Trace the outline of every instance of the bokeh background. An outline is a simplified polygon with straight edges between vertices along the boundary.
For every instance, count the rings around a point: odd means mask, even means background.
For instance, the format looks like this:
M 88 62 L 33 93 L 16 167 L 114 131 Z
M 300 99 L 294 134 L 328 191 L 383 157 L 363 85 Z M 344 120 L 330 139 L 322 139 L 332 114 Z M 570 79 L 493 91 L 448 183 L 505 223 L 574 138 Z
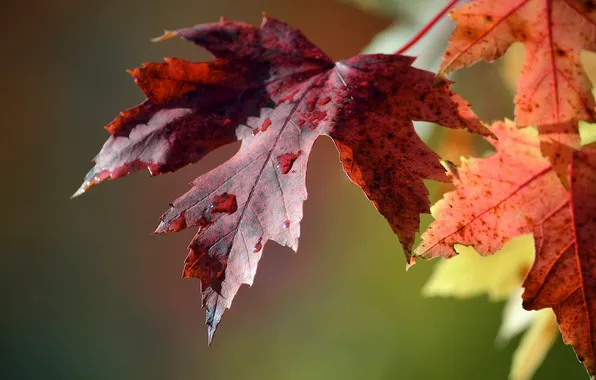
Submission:
M 242 287 L 231 310 L 227 312 L 212 347 L 208 348 L 198 281 L 180 279 L 182 265 L 193 230 L 162 236 L 151 235 L 168 203 L 187 190 L 189 181 L 230 157 L 238 146 L 228 146 L 177 173 L 151 178 L 144 173 L 99 186 L 78 199 L 69 201 L 108 134 L 102 127 L 122 109 L 138 104 L 143 97 L 124 70 L 171 55 L 192 60 L 208 60 L 208 55 L 177 39 L 153 45 L 148 40 L 169 29 L 218 20 L 222 16 L 260 24 L 262 11 L 295 25 L 336 60 L 359 53 L 375 35 L 394 23 L 408 25 L 408 8 L 425 9 L 425 1 L 395 1 L 397 12 L 370 13 L 338 0 L 28 0 L 3 0 L 0 7 L 2 137 L 0 141 L 1 178 L 0 197 L 4 204 L 0 232 L 1 261 L 0 290 L 2 295 L 0 379 L 165 379 L 170 380 L 223 379 L 506 379 L 516 341 L 498 348 L 493 341 L 500 323 L 502 306 L 482 298 L 465 301 L 421 297 L 420 290 L 435 262 L 422 262 L 406 274 L 400 246 L 386 223 L 356 187 L 344 176 L 331 140 L 319 139 L 310 160 L 308 179 L 309 190 L 298 255 L 271 242 L 267 246 L 253 288 Z M 490 119 L 511 115 L 511 95 L 500 79 L 498 65 L 478 65 L 460 75 L 457 89 L 471 100 L 478 114 Z M 573 353 L 559 339 L 535 379 L 581 379 L 587 376 Z M 492 100 L 481 100 L 489 92 Z

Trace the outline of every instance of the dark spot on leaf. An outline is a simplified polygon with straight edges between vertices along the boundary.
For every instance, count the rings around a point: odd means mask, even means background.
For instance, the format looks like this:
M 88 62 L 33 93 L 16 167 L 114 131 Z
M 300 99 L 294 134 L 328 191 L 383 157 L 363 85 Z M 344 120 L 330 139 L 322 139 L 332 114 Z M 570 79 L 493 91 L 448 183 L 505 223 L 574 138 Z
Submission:
M 287 174 L 291 170 L 294 163 L 297 158 L 303 153 L 300 149 L 298 152 L 294 153 L 287 153 L 279 155 L 276 158 L 278 163 L 278 167 L 279 167 L 282 174 Z
M 233 194 L 223 193 L 223 194 L 215 196 L 210 206 L 211 211 L 215 213 L 223 213 L 232 214 L 237 211 L 238 205 L 237 206 L 236 196 Z

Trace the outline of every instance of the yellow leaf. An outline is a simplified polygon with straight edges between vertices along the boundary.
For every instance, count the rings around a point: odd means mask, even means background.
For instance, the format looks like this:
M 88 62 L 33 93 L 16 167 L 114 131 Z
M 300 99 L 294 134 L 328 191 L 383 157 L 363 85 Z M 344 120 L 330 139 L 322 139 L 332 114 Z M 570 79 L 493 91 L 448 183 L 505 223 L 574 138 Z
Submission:
M 486 293 L 492 301 L 508 299 L 504 312 L 504 319 L 497 337 L 497 343 L 503 343 L 525 330 L 526 331 L 514 354 L 510 374 L 510 380 L 529 380 L 540 365 L 559 334 L 555 316 L 551 309 L 545 309 L 538 311 L 527 311 L 522 308 L 521 296 L 522 290 L 521 285 L 534 259 L 534 245 L 533 236 L 529 234 L 514 238 L 493 256 L 482 257 L 472 247 L 456 246 L 458 256 L 438 263 L 433 274 L 424 287 L 423 292 L 426 296 L 452 296 L 458 298 L 468 298 Z
M 543 361 L 546 355 L 554 343 L 559 334 L 559 330 L 557 325 L 555 316 L 551 309 L 544 309 L 534 312 L 536 316 L 530 327 L 526 332 L 523 337 L 513 356 L 513 360 L 509 380 L 527 380 L 531 379 L 535 372 Z
M 492 256 L 482 257 L 471 247 L 459 246 L 454 247 L 459 255 L 449 260 L 444 260 L 438 263 L 431 277 L 422 290 L 425 296 L 452 296 L 458 298 L 468 298 L 486 293 L 493 300 L 503 300 L 509 298 L 512 292 L 518 289 L 534 259 L 534 247 L 533 236 L 529 234 L 517 237 L 508 242 L 499 252 Z
M 503 310 L 503 319 L 496 340 L 498 345 L 502 346 L 508 342 L 512 338 L 530 327 L 534 321 L 537 315 L 537 311 L 528 311 L 522 308 L 522 298 L 523 288 L 520 286 L 516 292 L 512 293 Z
M 579 125 L 579 129 L 581 140 L 582 146 L 587 145 L 591 143 L 596 141 L 596 124 L 592 124 L 585 122 L 580 122 Z
M 537 311 L 528 311 L 523 309 L 521 296 L 523 291 L 521 287 L 516 292 L 512 294 L 505 307 L 503 319 L 497 338 L 497 343 L 504 343 L 522 331 L 527 330 L 514 353 L 509 378 L 511 380 L 530 380 L 544 359 L 559 334 L 555 316 L 552 309 L 544 309 Z

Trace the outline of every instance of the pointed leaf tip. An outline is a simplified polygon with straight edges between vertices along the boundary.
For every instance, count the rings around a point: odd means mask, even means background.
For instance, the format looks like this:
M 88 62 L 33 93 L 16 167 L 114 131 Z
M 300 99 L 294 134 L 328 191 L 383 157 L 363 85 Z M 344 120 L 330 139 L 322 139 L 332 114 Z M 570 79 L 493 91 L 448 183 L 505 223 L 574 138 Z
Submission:
M 211 308 L 207 308 L 206 315 L 206 322 L 205 322 L 208 327 L 208 345 L 211 346 L 218 325 L 221 320 L 221 315 L 217 315 L 218 311 L 216 306 Z
M 70 197 L 70 199 L 73 199 L 81 195 L 86 192 L 85 186 L 83 183 Z
M 178 35 L 176 31 L 172 31 L 164 30 L 164 34 L 161 36 L 154 38 L 151 39 L 151 42 L 161 42 L 169 39 L 174 37 Z
M 416 256 L 411 256 L 407 258 L 407 260 L 405 268 L 406 271 L 409 271 L 410 268 L 416 264 Z
M 216 330 L 215 327 L 209 326 L 208 327 L 208 346 L 211 347 L 215 331 Z

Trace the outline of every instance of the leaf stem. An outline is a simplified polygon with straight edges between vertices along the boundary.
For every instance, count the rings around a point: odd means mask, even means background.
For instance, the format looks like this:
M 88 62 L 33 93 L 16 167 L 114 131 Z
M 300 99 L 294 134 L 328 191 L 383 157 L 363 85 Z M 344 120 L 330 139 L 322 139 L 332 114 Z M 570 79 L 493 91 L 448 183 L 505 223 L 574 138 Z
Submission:
M 401 48 L 394 53 L 398 55 L 406 52 L 406 51 L 414 45 L 432 29 L 439 20 L 447 13 L 451 10 L 459 0 L 451 0 L 414 36 L 405 44 Z

